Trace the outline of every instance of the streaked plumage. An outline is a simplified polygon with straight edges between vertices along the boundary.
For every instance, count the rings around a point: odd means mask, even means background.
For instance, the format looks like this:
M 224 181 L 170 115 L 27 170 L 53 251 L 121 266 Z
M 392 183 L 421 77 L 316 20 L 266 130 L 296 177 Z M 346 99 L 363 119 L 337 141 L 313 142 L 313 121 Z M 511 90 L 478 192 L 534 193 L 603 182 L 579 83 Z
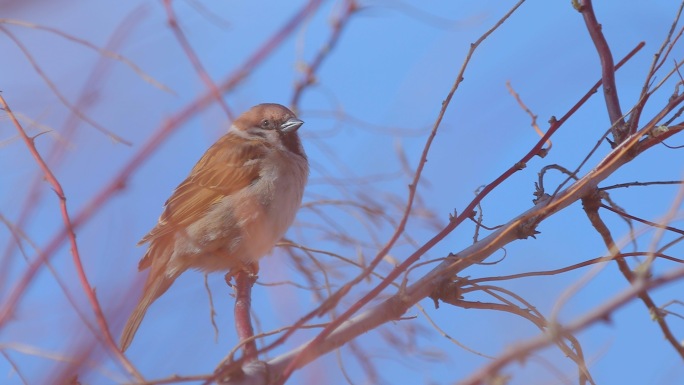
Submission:
M 150 244 L 139 264 L 139 270 L 150 269 L 141 299 L 126 324 L 120 342 L 122 350 L 126 350 L 151 303 L 164 293 L 181 273 L 191 267 L 205 271 L 224 271 L 254 262 L 269 252 L 291 224 L 300 205 L 308 174 L 308 163 L 297 132 L 302 123 L 289 109 L 277 104 L 262 104 L 254 107 L 236 119 L 229 131 L 207 150 L 188 176 L 175 190 L 165 204 L 165 208 L 156 226 L 138 244 Z

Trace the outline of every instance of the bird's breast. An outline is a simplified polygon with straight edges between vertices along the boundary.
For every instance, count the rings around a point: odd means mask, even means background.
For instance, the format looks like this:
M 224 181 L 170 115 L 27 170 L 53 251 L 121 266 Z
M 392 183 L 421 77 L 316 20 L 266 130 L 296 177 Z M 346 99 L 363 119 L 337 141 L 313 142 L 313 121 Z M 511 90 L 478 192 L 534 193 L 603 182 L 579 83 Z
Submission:
M 308 175 L 308 166 L 304 158 L 292 154 L 288 156 L 279 156 L 274 159 L 268 159 L 262 163 L 262 171 L 259 179 L 249 187 L 250 191 L 238 209 L 242 217 L 251 219 L 244 223 L 242 244 L 243 260 L 255 260 L 270 252 L 276 242 L 280 240 L 292 223 L 301 204 L 304 189 Z

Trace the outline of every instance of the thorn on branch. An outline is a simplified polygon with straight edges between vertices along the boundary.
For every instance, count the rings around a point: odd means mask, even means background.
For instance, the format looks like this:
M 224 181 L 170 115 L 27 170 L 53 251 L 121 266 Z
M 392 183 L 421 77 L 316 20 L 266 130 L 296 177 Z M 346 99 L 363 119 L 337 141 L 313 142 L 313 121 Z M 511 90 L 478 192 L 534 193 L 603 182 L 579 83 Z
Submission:
M 449 213 L 449 221 L 452 222 L 456 220 L 458 216 L 457 211 L 458 210 L 454 209 L 453 213 Z
M 32 137 L 30 137 L 31 142 L 35 145 L 35 139 L 44 134 L 45 134 L 52 131 L 51 130 L 47 130 L 40 132 Z

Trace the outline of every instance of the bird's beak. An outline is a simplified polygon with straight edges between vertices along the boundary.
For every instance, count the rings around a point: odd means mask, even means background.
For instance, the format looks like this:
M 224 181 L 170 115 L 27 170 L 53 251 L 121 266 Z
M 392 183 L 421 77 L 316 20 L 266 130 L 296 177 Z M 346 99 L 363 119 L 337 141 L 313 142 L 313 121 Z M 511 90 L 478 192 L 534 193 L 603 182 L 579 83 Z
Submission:
M 290 118 L 281 125 L 280 128 L 282 132 L 287 133 L 296 131 L 304 122 L 302 120 L 295 118 Z

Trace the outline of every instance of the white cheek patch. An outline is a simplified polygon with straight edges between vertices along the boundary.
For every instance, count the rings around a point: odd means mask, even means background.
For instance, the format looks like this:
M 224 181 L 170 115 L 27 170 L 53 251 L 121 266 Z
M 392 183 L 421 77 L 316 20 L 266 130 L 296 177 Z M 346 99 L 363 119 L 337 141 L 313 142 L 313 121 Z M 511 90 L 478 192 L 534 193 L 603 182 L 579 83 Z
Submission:
M 228 131 L 229 133 L 234 134 L 238 136 L 246 139 L 250 139 L 251 135 L 244 131 L 239 129 L 234 125 L 231 125 L 231 126 Z

